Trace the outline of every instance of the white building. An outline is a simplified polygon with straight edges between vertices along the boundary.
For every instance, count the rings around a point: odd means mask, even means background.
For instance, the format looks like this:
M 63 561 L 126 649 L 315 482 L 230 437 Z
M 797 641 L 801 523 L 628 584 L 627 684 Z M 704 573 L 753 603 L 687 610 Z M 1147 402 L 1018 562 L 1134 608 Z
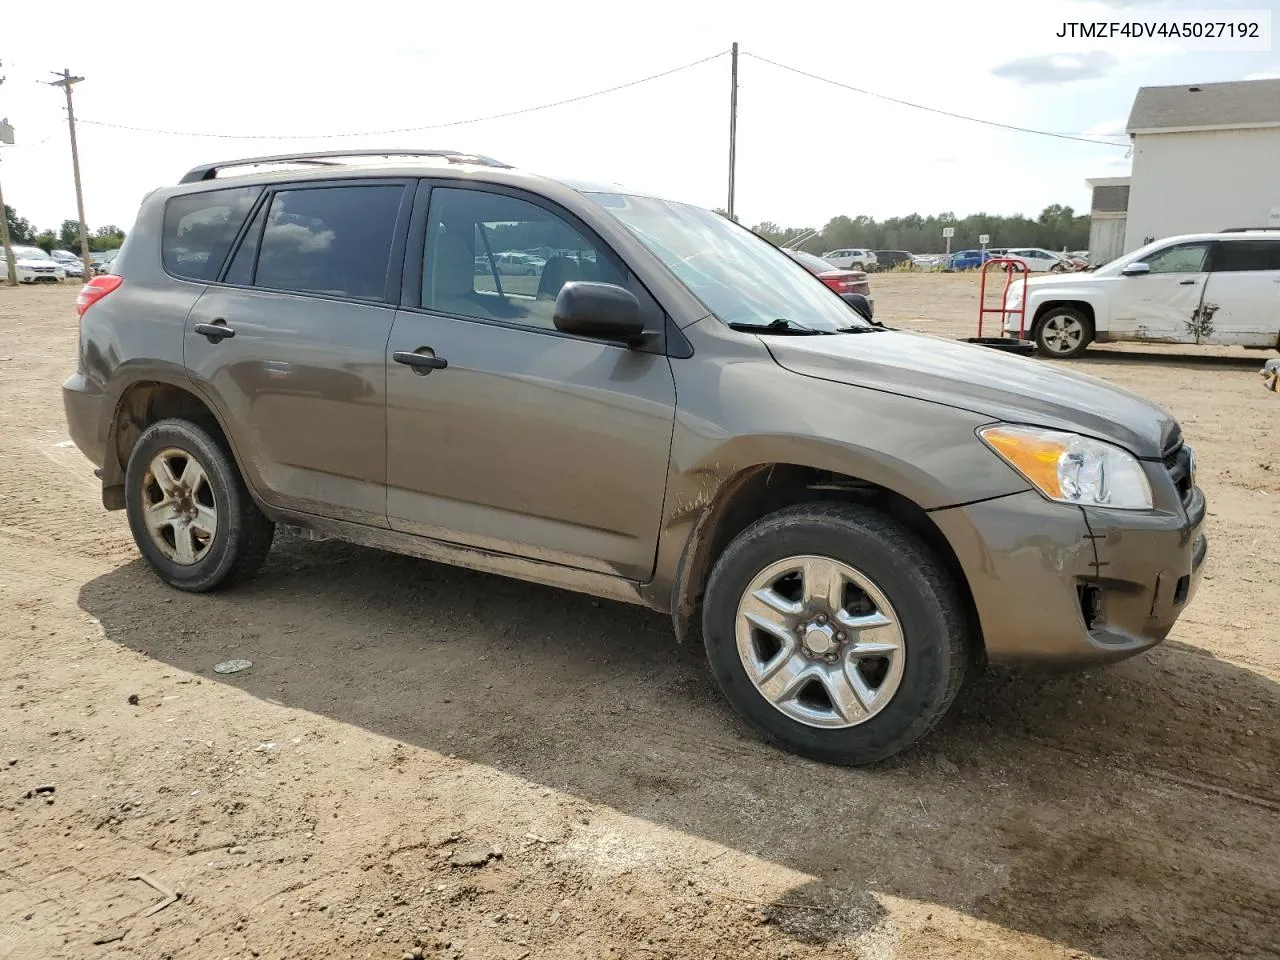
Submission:
M 1101 178 L 1089 181 L 1094 190 L 1090 248 L 1095 264 L 1165 236 L 1245 227 L 1280 227 L 1280 79 L 1139 88 L 1126 128 L 1132 142 L 1132 172 L 1130 178 Z M 1123 247 L 1116 250 L 1119 231 L 1123 230 Z

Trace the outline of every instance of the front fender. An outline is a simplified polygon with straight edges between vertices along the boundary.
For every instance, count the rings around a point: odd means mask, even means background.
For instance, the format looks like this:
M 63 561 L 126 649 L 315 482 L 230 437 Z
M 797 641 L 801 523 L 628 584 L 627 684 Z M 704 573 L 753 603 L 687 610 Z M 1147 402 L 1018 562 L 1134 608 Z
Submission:
M 654 581 L 645 586 L 645 594 L 666 608 L 681 579 L 691 576 L 686 555 L 700 531 L 746 476 L 773 465 L 803 467 L 865 482 L 888 490 L 928 511 L 1028 490 L 1026 481 L 976 439 L 975 430 L 992 418 L 937 403 L 799 375 L 778 366 L 765 350 L 762 358 L 730 357 L 723 363 L 672 362 L 679 397 Z

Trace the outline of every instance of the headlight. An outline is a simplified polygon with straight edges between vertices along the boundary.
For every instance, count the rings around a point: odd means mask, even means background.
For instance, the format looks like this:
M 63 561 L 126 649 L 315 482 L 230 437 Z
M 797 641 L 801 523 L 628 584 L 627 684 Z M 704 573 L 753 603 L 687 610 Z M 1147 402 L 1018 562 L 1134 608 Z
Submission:
M 1130 453 L 1114 445 L 1075 434 L 1030 427 L 998 424 L 979 430 L 979 436 L 998 454 L 1050 500 L 1084 506 L 1096 506 L 1127 510 L 1147 510 L 1153 507 L 1152 489 L 1141 464 Z
M 1014 283 L 1006 295 L 1005 304 L 1005 309 L 1015 309 L 1019 307 L 1022 301 L 1023 293 L 1023 288 L 1021 283 Z

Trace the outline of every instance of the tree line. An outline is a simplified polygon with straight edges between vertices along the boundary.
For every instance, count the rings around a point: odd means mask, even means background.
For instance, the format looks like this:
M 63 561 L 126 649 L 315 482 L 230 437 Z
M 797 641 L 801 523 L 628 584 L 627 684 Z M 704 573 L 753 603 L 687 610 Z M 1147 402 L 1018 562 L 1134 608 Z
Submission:
M 56 248 L 78 253 L 80 249 L 80 228 L 78 220 L 64 220 L 58 230 L 47 229 L 41 230 L 32 225 L 26 218 L 19 217 L 13 207 L 5 204 L 4 213 L 12 244 L 35 246 L 49 252 Z M 105 251 L 120 248 L 126 233 L 116 225 L 106 225 L 91 232 L 89 239 L 90 251 Z
M 1046 207 L 1035 219 L 1020 215 L 1004 216 L 976 213 L 961 218 L 950 212 L 926 216 L 915 214 L 878 221 L 870 216 L 835 216 L 812 236 L 798 244 L 799 249 L 816 253 L 851 247 L 910 251 L 917 254 L 940 253 L 947 247 L 942 234 L 944 226 L 955 228 L 950 247 L 952 251 L 979 247 L 979 235 L 989 235 L 989 247 L 1039 247 L 1057 251 L 1087 249 L 1090 223 L 1089 215 L 1077 215 L 1072 207 L 1055 204 Z M 813 231 L 812 227 L 784 227 L 768 220 L 749 229 L 779 246 Z

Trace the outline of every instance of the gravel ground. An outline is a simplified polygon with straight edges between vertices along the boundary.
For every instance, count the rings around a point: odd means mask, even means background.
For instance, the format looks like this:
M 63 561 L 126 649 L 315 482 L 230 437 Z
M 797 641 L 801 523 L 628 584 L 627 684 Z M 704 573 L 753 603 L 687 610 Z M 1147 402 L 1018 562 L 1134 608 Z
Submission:
M 1280 628 L 1278 398 L 1258 388 L 1262 355 L 1227 350 L 1103 349 L 1071 365 L 1153 397 L 1182 419 L 1210 500 L 1211 564 L 1201 592 L 1166 644 L 1147 655 L 1091 674 L 1028 679 L 995 674 L 976 682 L 936 734 L 904 757 L 870 770 L 833 769 L 793 758 L 752 740 L 713 692 L 700 650 L 675 644 L 667 619 L 635 608 L 335 543 L 280 538 L 261 577 L 235 592 L 193 597 L 164 588 L 139 560 L 122 514 L 103 512 L 90 466 L 67 440 L 58 389 L 76 362 L 75 286 L 0 291 L 0 844 L 0 959 L 229 957 L 708 958 L 1191 958 L 1280 956 Z M 977 291 L 972 277 L 874 275 L 877 312 L 886 322 L 946 336 L 972 333 Z M 222 676 L 212 666 L 235 657 L 254 661 L 250 670 Z

